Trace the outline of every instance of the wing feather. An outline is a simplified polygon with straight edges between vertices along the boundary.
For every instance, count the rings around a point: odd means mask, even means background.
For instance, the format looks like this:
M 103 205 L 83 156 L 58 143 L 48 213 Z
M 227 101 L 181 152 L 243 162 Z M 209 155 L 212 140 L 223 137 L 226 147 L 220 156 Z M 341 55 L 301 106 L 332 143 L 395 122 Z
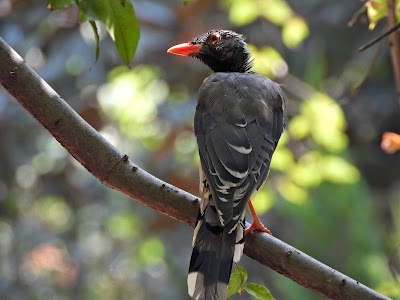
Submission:
M 248 81 L 239 83 L 232 79 L 235 75 L 224 74 L 223 76 L 231 76 L 229 80 L 224 79 L 223 86 L 210 88 L 206 85 L 217 85 L 222 83 L 217 80 L 206 80 L 199 92 L 198 104 L 195 117 L 195 131 L 198 141 L 201 164 L 206 178 L 210 185 L 214 203 L 222 224 L 226 230 L 231 231 L 237 226 L 239 218 L 244 210 L 248 200 L 254 191 L 260 188 L 268 175 L 272 156 L 284 127 L 283 114 L 283 93 L 278 85 L 267 79 L 256 75 L 249 81 L 248 75 L 239 78 Z M 261 95 L 261 101 L 257 96 L 253 99 L 249 98 L 244 101 L 241 97 L 248 94 L 248 90 L 258 90 Z M 240 86 L 252 86 L 246 89 L 246 93 L 240 91 Z M 217 102 L 223 93 L 225 101 Z M 218 77 L 223 75 L 214 74 L 210 76 Z M 207 93 L 202 93 L 203 89 L 207 89 Z M 215 94 L 209 91 L 214 91 L 221 94 Z M 228 85 L 236 83 L 233 87 Z M 265 86 L 261 90 L 260 86 Z

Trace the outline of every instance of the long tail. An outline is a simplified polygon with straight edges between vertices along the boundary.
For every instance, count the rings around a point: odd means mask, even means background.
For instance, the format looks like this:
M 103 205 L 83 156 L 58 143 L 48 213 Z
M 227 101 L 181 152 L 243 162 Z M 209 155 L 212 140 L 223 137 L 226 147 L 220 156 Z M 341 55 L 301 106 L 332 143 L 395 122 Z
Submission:
M 218 216 L 214 206 L 210 204 L 205 208 L 204 214 L 199 214 L 194 233 L 193 242 L 193 250 L 190 263 L 188 279 L 188 292 L 192 299 L 199 300 L 226 300 L 227 285 L 229 281 L 233 259 L 235 258 L 235 262 L 239 260 L 243 251 L 244 241 L 244 213 L 239 223 L 240 225 L 230 233 L 222 227 L 218 219 Z

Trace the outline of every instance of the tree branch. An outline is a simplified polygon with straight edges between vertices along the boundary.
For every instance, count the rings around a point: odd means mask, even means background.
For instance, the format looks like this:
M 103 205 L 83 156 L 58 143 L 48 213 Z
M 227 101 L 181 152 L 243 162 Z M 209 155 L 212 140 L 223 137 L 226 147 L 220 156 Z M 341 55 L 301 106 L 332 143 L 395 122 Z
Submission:
M 400 29 L 400 23 L 399 23 L 385 32 L 380 35 L 376 38 L 368 43 L 360 47 L 359 46 L 358 52 L 362 52 L 366 50 L 372 46 L 379 42 L 386 37 L 399 29 Z
M 141 169 L 115 148 L 87 123 L 42 79 L 27 65 L 23 59 L 0 38 L 0 82 L 30 114 L 52 134 L 84 167 L 104 184 L 127 195 L 132 198 L 158 211 L 194 227 L 200 203 L 198 198 L 155 177 Z M 279 240 L 266 234 L 256 232 L 249 234 L 246 239 L 245 254 L 264 265 L 269 267 L 313 291 L 329 299 L 390 299 L 327 266 Z
M 400 64 L 398 36 L 396 32 L 395 34 L 393 34 L 389 35 L 390 45 L 390 51 L 393 69 L 397 91 L 398 100 L 400 105 Z M 396 22 L 395 5 L 395 0 L 389 0 L 387 1 L 388 7 L 388 14 L 387 12 L 388 26 L 389 28 L 394 27 L 396 26 L 397 20 Z

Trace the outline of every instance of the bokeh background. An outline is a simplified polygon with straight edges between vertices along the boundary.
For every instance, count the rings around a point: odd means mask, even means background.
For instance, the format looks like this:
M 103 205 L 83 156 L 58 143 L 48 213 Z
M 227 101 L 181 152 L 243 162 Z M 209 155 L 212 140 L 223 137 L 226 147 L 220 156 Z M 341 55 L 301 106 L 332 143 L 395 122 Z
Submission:
M 141 38 L 130 69 L 125 67 L 103 25 L 97 23 L 100 33 L 100 59 L 93 67 L 95 48 L 93 33 L 87 23 L 79 24 L 77 7 L 55 12 L 47 11 L 45 1 L 0 0 L 0 36 L 16 50 L 81 116 L 138 165 L 159 178 L 197 195 L 199 161 L 192 126 L 197 88 L 211 71 L 197 61 L 167 54 L 166 49 L 213 28 L 233 29 L 245 35 L 256 61 L 255 70 L 281 83 L 288 96 L 287 111 L 287 129 L 274 156 L 270 178 L 253 202 L 263 221 L 275 236 L 328 265 L 394 299 L 400 299 L 400 220 L 400 154 L 387 155 L 380 149 L 380 139 L 384 131 L 400 132 L 400 113 L 387 41 L 360 54 L 357 49 L 383 31 L 386 20 L 380 21 L 373 32 L 368 29 L 368 20 L 361 0 L 310 1 L 288 0 L 195 0 L 184 5 L 182 0 L 132 0 L 140 24 Z M 187 299 L 186 278 L 191 250 L 192 228 L 158 213 L 102 185 L 71 157 L 4 89 L 0 86 L 0 299 Z M 266 285 L 276 299 L 322 299 L 313 293 L 245 256 L 241 263 L 249 273 L 249 281 Z M 245 292 L 230 299 L 252 299 Z

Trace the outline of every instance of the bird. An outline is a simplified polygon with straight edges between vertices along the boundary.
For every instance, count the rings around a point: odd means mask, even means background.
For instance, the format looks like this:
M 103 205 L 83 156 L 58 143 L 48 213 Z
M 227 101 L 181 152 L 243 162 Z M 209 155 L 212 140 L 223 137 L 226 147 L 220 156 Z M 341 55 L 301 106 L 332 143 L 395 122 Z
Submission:
M 188 278 L 188 293 L 194 300 L 225 300 L 233 262 L 237 263 L 242 256 L 245 236 L 250 232 L 258 230 L 271 234 L 263 225 L 255 212 L 250 200 L 261 187 L 268 176 L 272 157 L 285 126 L 284 117 L 285 95 L 279 84 L 253 71 L 253 60 L 242 35 L 230 30 L 213 29 L 196 37 L 189 42 L 176 45 L 168 49 L 167 52 L 196 59 L 208 66 L 214 72 L 204 80 L 197 94 L 197 103 L 194 120 L 194 131 L 197 141 L 200 159 L 200 185 L 201 197 L 200 208 L 194 232 Z M 247 202 L 253 217 L 253 223 L 250 228 L 245 229 L 245 215 Z

